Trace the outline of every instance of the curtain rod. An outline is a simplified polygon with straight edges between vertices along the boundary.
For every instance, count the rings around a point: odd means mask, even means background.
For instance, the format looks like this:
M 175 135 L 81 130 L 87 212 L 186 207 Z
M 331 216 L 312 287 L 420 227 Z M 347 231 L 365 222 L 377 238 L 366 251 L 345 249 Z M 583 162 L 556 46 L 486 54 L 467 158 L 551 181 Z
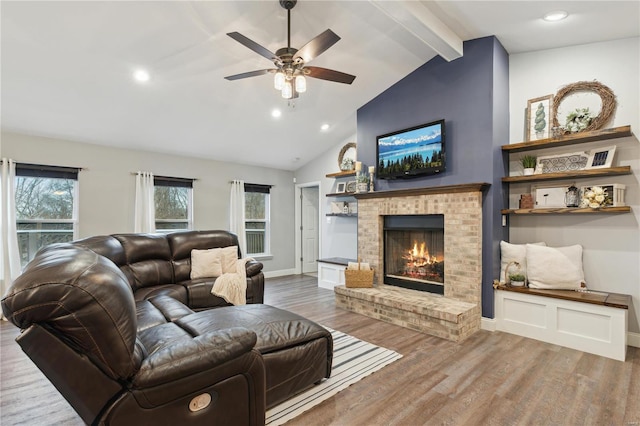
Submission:
M 196 178 L 190 178 L 178 177 L 174 177 L 155 175 L 154 173 L 154 178 L 164 179 L 169 180 L 173 179 L 176 180 L 183 180 L 196 181 L 200 179 Z M 143 173 L 141 172 L 131 172 L 130 174 L 136 176 L 134 175 L 138 175 L 138 173 Z
M 88 168 L 72 166 L 62 166 L 39 164 L 29 163 L 25 163 L 13 160 L 16 165 L 26 169 L 32 169 L 36 170 L 47 169 L 56 169 L 61 170 L 61 169 L 81 171 L 85 171 L 89 170 Z M 0 158 L 0 163 L 4 163 L 5 158 Z M 10 158 L 6 160 L 11 160 Z
M 256 185 L 265 186 L 274 187 L 277 185 L 271 184 L 258 184 L 254 183 L 244 182 L 245 184 L 250 185 Z M 237 180 L 232 180 L 227 183 L 233 183 Z

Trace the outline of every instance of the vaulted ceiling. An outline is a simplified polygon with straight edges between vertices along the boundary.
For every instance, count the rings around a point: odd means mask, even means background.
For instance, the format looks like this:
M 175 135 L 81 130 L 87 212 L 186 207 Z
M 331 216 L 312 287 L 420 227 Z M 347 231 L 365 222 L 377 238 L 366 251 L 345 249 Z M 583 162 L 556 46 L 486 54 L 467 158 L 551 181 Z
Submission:
M 640 2 L 634 1 L 314 1 L 300 0 L 291 12 L 291 45 L 297 49 L 330 27 L 342 39 L 310 63 L 315 66 L 330 68 L 357 76 L 352 85 L 308 78 L 308 90 L 292 103 L 285 100 L 273 89 L 272 74 L 234 81 L 225 80 L 224 76 L 272 67 L 272 63 L 226 35 L 235 30 L 273 52 L 287 44 L 287 13 L 276 0 L 255 1 L 1 1 L 1 98 L 2 130 L 111 146 L 147 150 L 293 170 L 356 133 L 356 110 L 437 54 L 450 61 L 461 55 L 462 41 L 495 34 L 510 54 L 630 37 L 640 36 Z M 549 23 L 540 19 L 547 11 L 564 9 L 571 15 L 563 22 Z M 147 69 L 151 80 L 141 85 L 131 77 L 136 68 Z M 280 118 L 271 117 L 274 109 L 282 110 Z M 319 128 L 324 122 L 330 126 L 326 131 Z

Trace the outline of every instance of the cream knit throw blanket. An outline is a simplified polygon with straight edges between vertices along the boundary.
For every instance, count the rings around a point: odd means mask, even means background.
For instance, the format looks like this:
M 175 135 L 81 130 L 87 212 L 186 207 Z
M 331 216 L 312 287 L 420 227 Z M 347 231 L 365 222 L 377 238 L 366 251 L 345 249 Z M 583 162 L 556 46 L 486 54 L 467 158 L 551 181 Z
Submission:
M 236 273 L 224 273 L 216 279 L 212 288 L 211 293 L 226 300 L 228 302 L 234 305 L 246 305 L 246 291 L 247 287 L 246 276 L 246 263 L 255 259 L 251 258 L 246 258 L 244 259 L 238 259 L 236 263 Z

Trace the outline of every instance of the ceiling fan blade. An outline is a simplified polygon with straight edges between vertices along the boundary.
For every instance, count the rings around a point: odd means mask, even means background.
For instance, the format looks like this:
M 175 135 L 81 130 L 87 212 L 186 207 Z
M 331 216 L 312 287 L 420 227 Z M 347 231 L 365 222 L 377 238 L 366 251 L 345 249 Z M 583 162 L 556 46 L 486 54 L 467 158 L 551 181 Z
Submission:
M 278 70 L 276 69 L 262 69 L 264 70 L 259 70 L 233 75 L 225 77 L 224 78 L 231 81 L 231 80 L 235 80 L 252 77 L 258 76 L 270 73 L 274 73 Z
M 341 40 L 339 36 L 329 29 L 328 29 L 310 41 L 297 51 L 293 58 L 294 61 L 299 58 L 305 63 L 307 63 L 324 52 L 338 41 Z
M 305 73 L 307 76 L 320 79 L 336 82 L 348 84 L 352 83 L 356 77 L 352 75 L 329 69 L 319 67 L 309 66 L 303 69 L 309 71 L 309 74 Z
M 279 58 L 273 53 L 267 49 L 243 35 L 237 32 L 231 32 L 226 34 L 246 47 L 257 53 L 262 56 L 272 61 L 279 61 Z

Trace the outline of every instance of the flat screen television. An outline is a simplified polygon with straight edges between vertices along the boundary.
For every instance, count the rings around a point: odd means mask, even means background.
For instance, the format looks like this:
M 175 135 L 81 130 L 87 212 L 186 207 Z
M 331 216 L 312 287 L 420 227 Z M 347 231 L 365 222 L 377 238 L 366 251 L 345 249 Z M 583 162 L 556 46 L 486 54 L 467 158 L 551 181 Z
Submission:
M 445 170 L 445 120 L 436 121 L 382 135 L 377 137 L 377 179 L 389 179 L 410 178 L 419 176 L 436 174 Z

